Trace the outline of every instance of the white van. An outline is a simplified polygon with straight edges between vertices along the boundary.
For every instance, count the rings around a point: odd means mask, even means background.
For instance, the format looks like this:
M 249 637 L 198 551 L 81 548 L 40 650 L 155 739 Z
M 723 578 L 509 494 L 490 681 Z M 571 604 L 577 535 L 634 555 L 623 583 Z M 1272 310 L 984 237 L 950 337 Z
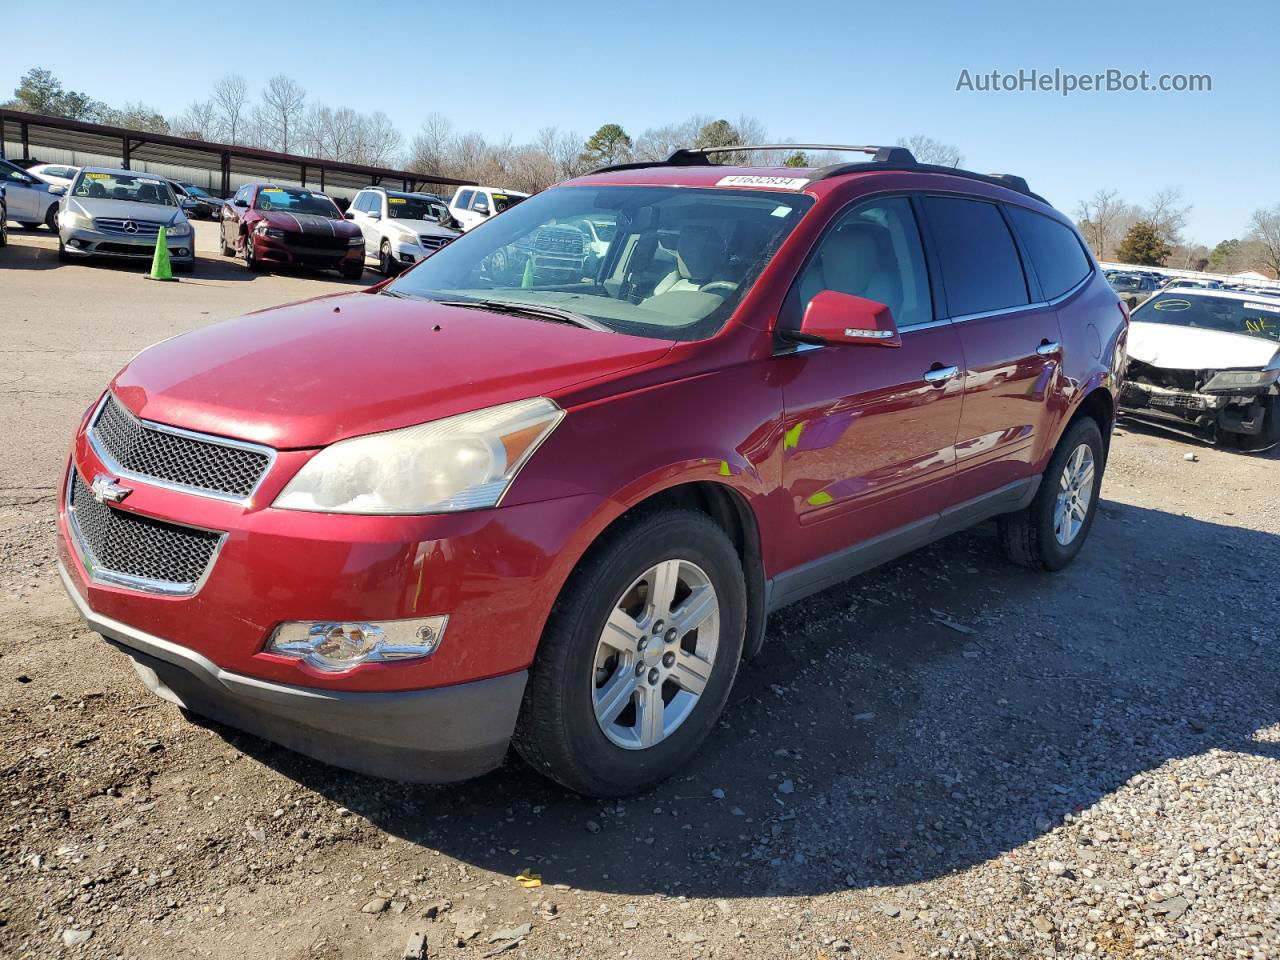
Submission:
M 504 188 L 482 187 L 460 187 L 449 203 L 449 209 L 454 218 L 461 224 L 463 231 L 468 231 L 495 214 L 500 213 L 526 198 L 529 194 Z

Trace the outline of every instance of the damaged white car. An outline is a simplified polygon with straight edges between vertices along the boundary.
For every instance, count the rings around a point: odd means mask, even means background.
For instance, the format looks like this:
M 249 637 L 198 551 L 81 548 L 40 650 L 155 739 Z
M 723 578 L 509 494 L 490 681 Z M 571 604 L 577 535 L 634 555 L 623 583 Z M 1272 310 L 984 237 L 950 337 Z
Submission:
M 1127 382 L 1120 395 L 1120 406 L 1128 413 L 1170 421 L 1208 432 L 1215 440 L 1232 442 L 1245 449 L 1264 449 L 1280 442 L 1280 297 L 1211 289 L 1167 288 L 1133 311 L 1128 342 Z

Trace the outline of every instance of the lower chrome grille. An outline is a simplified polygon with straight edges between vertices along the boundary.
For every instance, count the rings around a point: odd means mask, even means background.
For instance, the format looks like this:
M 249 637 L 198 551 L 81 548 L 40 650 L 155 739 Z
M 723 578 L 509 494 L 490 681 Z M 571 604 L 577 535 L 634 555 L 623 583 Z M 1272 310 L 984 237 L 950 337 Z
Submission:
M 183 431 L 139 420 L 108 394 L 90 427 L 89 438 L 107 465 L 130 477 L 162 482 L 194 492 L 225 499 L 240 500 L 249 497 L 272 462 L 272 452 L 266 448 Z
M 97 501 L 73 466 L 68 485 L 68 520 L 89 575 L 98 582 L 167 594 L 188 595 L 195 593 L 211 567 L 224 534 L 177 525 L 113 508 Z

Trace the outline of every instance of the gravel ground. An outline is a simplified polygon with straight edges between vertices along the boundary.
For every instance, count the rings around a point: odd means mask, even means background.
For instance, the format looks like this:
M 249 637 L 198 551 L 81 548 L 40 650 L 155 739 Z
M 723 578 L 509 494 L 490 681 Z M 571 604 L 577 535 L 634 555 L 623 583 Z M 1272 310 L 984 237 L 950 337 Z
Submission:
M 761 657 L 744 667 L 721 727 L 685 774 L 643 797 L 607 804 L 567 796 L 515 762 L 480 780 L 449 787 L 408 786 L 344 774 L 228 729 L 192 721 L 145 692 L 122 657 L 79 626 L 55 579 L 52 494 L 75 420 L 117 366 L 148 342 L 246 310 L 338 288 L 337 282 L 299 276 L 252 277 L 241 267 L 203 260 L 194 282 L 146 285 L 133 269 L 57 265 L 43 230 L 0 252 L 0 430 L 6 438 L 0 494 L 0 614 L 11 636 L 0 647 L 0 957 L 400 958 L 413 933 L 424 934 L 432 956 L 724 958 L 1280 957 L 1280 668 L 1276 589 L 1280 579 L 1280 456 L 1225 452 L 1153 428 L 1124 425 L 1116 437 L 1092 538 L 1074 566 L 1057 576 L 1034 575 L 1004 564 L 986 527 L 960 535 L 778 614 Z

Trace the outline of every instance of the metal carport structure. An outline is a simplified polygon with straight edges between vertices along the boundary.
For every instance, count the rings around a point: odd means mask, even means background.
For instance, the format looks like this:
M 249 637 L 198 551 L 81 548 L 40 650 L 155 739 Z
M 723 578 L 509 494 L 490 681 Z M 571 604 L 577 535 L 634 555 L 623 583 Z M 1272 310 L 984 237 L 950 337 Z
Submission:
M 369 185 L 395 185 L 409 192 L 431 183 L 454 186 L 470 185 L 475 181 L 304 156 L 105 125 L 0 108 L 0 158 L 5 158 L 5 141 L 20 145 L 22 159 L 30 159 L 32 148 L 78 151 L 120 158 L 123 169 L 130 169 L 133 162 L 148 162 L 200 168 L 220 173 L 222 195 L 230 195 L 232 175 L 258 180 L 293 180 L 319 189 L 338 188 L 354 190 Z

